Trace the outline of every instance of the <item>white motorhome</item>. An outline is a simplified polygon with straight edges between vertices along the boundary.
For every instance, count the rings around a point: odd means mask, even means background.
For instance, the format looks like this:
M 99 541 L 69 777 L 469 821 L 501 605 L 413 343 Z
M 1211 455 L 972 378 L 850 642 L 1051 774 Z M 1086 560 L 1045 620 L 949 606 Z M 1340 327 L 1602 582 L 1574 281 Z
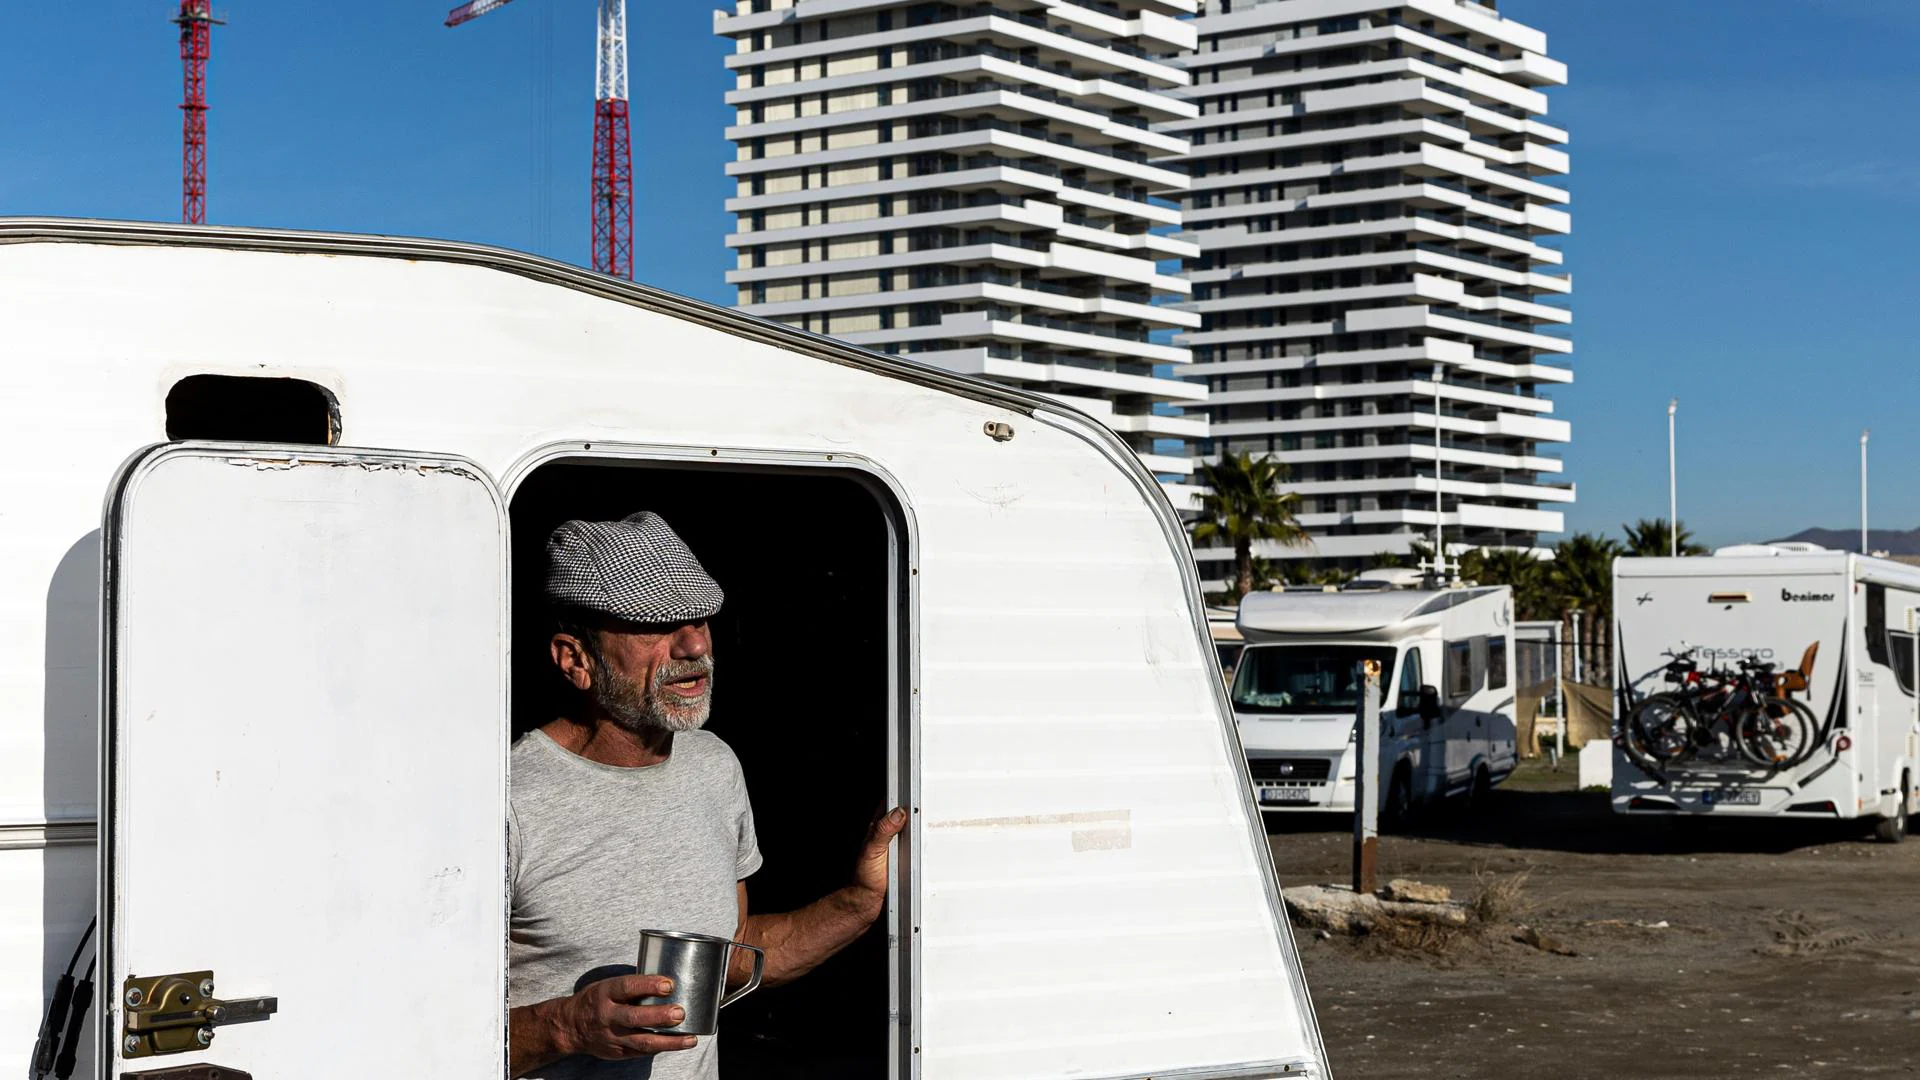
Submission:
M 1690 649 L 1701 668 L 1731 668 L 1748 657 L 1804 675 L 1805 687 L 1792 695 L 1809 706 L 1816 724 L 1814 751 L 1793 767 L 1775 772 L 1743 767 L 1736 757 L 1679 766 L 1651 774 L 1616 747 L 1611 803 L 1619 813 L 1874 819 L 1888 840 L 1905 833 L 1905 817 L 1916 809 L 1916 760 L 1920 758 L 1920 712 L 1916 712 L 1914 614 L 1920 607 L 1920 567 L 1802 544 L 1732 546 L 1703 557 L 1617 559 L 1614 568 L 1616 682 L 1615 719 L 1647 695 L 1670 689 L 1664 671 L 1674 655 Z
M 1240 604 L 1238 624 L 1246 642 L 1230 693 L 1262 811 L 1353 811 L 1355 775 L 1356 665 L 1367 659 L 1380 663 L 1382 695 L 1379 799 L 1384 821 L 1404 821 L 1420 807 L 1457 794 L 1484 794 L 1514 770 L 1516 757 L 1511 644 L 1514 626 L 1511 590 L 1505 586 L 1432 590 L 1396 588 L 1376 575 L 1342 591 L 1252 592 Z
M 80 1076 L 238 1075 L 273 1078 L 502 1076 L 505 1070 L 505 803 L 509 739 L 545 716 L 538 581 L 543 537 L 557 521 L 653 509 L 667 515 L 725 587 L 714 726 L 743 760 L 767 863 L 751 885 L 757 908 L 797 905 L 838 883 L 876 807 L 911 806 L 884 926 L 794 987 L 764 991 L 729 1010 L 720 1037 L 730 1076 L 754 1076 L 755 1053 L 829 1075 L 960 1080 L 1063 1077 L 1326 1077 L 1327 1069 L 1179 522 L 1149 472 L 1108 428 L 1052 402 L 534 257 L 435 241 L 77 221 L 0 220 L 0 759 L 0 1063 L 28 1059 L 49 991 L 97 915 L 97 989 L 80 1050 Z

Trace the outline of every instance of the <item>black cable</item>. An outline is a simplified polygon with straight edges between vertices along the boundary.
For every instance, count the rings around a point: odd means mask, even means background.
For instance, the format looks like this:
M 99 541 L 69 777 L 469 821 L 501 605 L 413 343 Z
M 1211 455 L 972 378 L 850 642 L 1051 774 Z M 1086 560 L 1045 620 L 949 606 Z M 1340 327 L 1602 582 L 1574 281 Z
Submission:
M 35 1044 L 30 1075 L 31 1080 L 41 1080 L 49 1074 L 54 1065 L 58 1047 L 59 1032 L 63 1027 L 76 982 L 71 974 L 62 974 L 57 981 Z
M 88 926 L 65 971 L 56 982 L 35 1046 L 29 1073 L 30 1080 L 41 1080 L 54 1069 L 62 1035 L 76 989 L 73 970 L 96 928 L 97 916 Z
M 73 1074 L 84 1020 L 93 998 L 93 976 L 98 958 L 98 953 L 91 959 L 85 974 L 77 984 L 72 1001 L 72 1010 L 68 1018 L 62 1043 L 55 1065 L 54 1074 L 55 1080 L 68 1080 Z
M 97 915 L 89 924 L 74 952 L 65 970 L 66 974 L 71 975 L 79 959 L 97 927 Z

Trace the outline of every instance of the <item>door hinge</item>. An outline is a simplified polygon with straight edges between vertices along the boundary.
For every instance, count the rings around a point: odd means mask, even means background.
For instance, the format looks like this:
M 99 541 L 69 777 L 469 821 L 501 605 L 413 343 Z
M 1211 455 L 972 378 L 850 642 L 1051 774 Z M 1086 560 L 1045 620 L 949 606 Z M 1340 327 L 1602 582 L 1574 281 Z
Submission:
M 122 1055 L 128 1059 L 201 1050 L 211 1045 L 216 1027 L 267 1020 L 278 1010 L 277 997 L 222 1000 L 214 997 L 214 979 L 211 970 L 150 977 L 128 977 L 122 993 L 123 1018 Z M 220 1079 L 248 1080 L 243 1074 L 224 1069 L 219 1072 Z M 212 1080 L 208 1074 L 182 1073 L 188 1080 Z M 149 1075 L 171 1077 L 174 1070 L 164 1070 Z
M 155 1070 L 123 1073 L 122 1080 L 252 1080 L 251 1074 L 240 1070 L 214 1065 L 198 1064 L 194 1065 L 169 1067 Z

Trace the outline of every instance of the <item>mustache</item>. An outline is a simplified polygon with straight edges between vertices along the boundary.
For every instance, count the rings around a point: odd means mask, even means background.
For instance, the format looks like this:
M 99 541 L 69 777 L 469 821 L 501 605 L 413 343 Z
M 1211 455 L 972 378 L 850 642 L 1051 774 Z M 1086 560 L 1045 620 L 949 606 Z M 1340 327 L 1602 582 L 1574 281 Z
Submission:
M 714 670 L 714 662 L 711 656 L 705 656 L 694 659 L 684 660 L 670 660 L 657 667 L 653 673 L 652 686 L 656 690 L 670 683 L 692 678 L 704 676 L 711 680 Z

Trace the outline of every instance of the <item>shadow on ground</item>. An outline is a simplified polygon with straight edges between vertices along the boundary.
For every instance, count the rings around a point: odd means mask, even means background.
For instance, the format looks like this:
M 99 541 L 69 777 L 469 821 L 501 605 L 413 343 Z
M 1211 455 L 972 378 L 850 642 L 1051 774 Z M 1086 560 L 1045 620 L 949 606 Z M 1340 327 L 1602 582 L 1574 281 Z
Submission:
M 1715 818 L 1691 815 L 1621 815 L 1613 812 L 1605 792 L 1496 789 L 1479 808 L 1451 804 L 1421 815 L 1397 835 L 1475 846 L 1585 854 L 1680 855 L 1715 853 L 1744 854 L 1777 854 L 1864 838 L 1868 825 L 1862 822 L 1767 818 L 1761 819 Z M 1266 815 L 1268 834 L 1278 836 L 1348 829 L 1350 817 L 1322 814 Z

